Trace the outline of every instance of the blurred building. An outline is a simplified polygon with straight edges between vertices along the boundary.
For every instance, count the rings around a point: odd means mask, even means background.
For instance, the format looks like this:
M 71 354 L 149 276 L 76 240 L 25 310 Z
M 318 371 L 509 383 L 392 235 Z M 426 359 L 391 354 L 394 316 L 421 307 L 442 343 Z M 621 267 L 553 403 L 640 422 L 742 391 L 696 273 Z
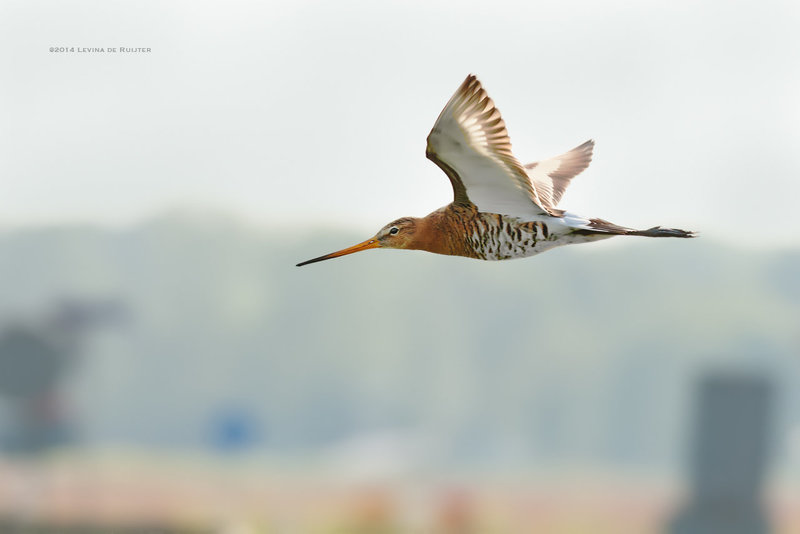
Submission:
M 10 453 L 33 454 L 69 441 L 73 433 L 69 413 L 60 385 L 79 355 L 84 334 L 91 327 L 124 317 L 124 309 L 116 301 L 84 302 L 68 300 L 58 303 L 38 320 L 10 321 L 0 331 L 0 405 L 4 405 L 5 417 L 0 422 L 0 449 Z
M 690 500 L 672 524 L 673 534 L 765 534 L 771 530 L 762 505 L 762 492 L 768 458 L 770 426 L 772 415 L 773 387 L 769 380 L 761 376 L 722 374 L 711 374 L 703 379 L 697 392 L 691 460 L 691 489 Z

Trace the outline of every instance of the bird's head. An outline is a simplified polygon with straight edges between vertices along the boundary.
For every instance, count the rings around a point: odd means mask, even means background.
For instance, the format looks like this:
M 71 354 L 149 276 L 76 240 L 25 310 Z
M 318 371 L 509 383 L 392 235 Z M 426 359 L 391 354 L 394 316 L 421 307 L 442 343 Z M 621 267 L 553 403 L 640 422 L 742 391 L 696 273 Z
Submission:
M 322 256 L 297 264 L 299 266 L 334 258 L 373 248 L 384 248 L 405 249 L 416 248 L 414 245 L 419 219 L 408 217 L 404 217 L 391 222 L 386 225 L 377 232 L 372 238 L 345 249 Z

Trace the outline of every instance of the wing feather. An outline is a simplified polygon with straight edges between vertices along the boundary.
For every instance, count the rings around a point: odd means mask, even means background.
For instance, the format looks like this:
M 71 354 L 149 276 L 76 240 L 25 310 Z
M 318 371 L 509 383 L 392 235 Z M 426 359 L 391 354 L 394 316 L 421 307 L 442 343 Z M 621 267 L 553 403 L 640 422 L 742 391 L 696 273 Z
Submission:
M 560 216 L 560 210 L 551 209 L 542 201 L 524 168 L 513 155 L 505 123 L 495 105 L 474 75 L 469 75 L 443 109 L 428 137 L 426 155 L 448 175 L 454 190 L 454 203 L 461 204 L 473 203 L 480 211 L 515 216 L 548 215 Z
M 540 199 L 546 208 L 554 209 L 573 178 L 587 168 L 591 161 L 595 141 L 590 140 L 559 156 L 538 162 L 525 165 L 528 175 L 532 181 Z

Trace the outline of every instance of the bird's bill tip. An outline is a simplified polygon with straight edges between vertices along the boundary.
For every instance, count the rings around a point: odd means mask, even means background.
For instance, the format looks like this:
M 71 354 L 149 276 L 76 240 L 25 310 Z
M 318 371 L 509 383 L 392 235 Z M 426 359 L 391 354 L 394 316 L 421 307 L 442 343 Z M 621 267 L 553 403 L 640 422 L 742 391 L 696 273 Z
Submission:
M 380 247 L 378 240 L 374 237 L 363 242 L 336 252 L 325 255 L 302 262 L 297 264 L 298 267 L 317 262 L 327 260 L 361 251 Z

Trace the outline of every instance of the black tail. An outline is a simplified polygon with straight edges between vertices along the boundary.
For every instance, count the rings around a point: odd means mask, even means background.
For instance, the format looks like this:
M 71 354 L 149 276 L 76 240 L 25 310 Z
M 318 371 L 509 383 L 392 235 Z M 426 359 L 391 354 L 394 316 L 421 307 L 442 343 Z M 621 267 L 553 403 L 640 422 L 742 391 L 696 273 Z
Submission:
M 665 228 L 661 228 L 660 225 L 646 230 L 631 230 L 625 233 L 628 235 L 633 235 L 651 237 L 667 237 L 690 238 L 696 237 L 696 232 L 679 229 Z
M 696 232 L 669 228 L 662 228 L 659 226 L 644 230 L 637 230 L 620 226 L 601 219 L 591 219 L 589 224 L 590 228 L 576 230 L 575 233 L 590 235 L 604 234 L 623 235 L 630 235 L 652 237 L 667 237 L 690 238 L 696 237 Z

